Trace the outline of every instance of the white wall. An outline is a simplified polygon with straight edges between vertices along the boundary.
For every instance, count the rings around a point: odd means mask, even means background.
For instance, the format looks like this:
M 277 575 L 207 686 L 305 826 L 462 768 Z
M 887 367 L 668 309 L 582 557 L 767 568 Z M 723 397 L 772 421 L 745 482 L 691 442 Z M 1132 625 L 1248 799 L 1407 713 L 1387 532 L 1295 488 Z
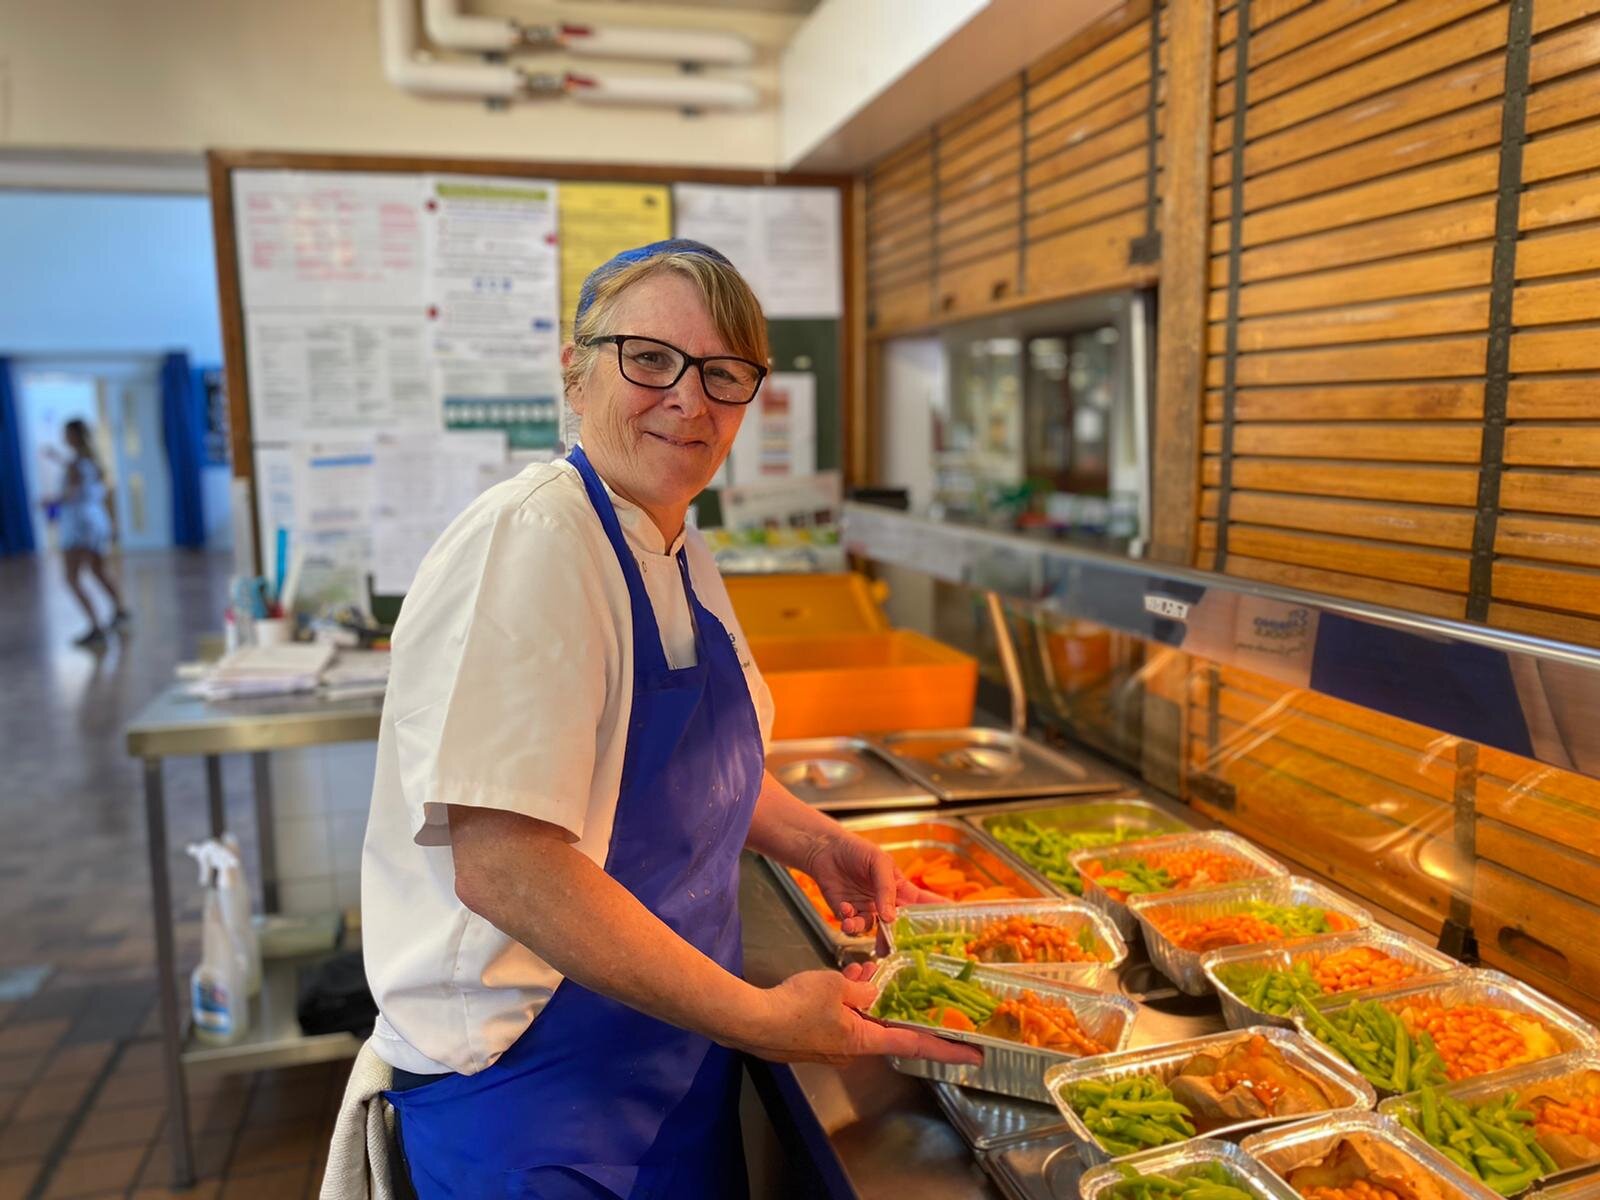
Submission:
M 479 0 L 470 11 L 514 16 L 526 20 L 724 28 L 746 35 L 762 49 L 756 66 L 725 74 L 754 83 L 766 92 L 765 104 L 755 112 L 686 118 L 674 111 L 586 109 L 564 100 L 519 102 L 499 113 L 471 100 L 413 98 L 391 87 L 380 70 L 375 0 L 73 0 L 69 3 L 0 0 L 0 146 L 195 152 L 212 147 L 367 153 L 383 152 L 598 161 L 767 167 L 777 162 L 776 53 L 799 22 L 793 16 L 671 6 L 568 1 L 559 5 L 506 0 Z M 599 65 L 557 54 L 529 57 L 541 69 Z M 617 70 L 642 73 L 675 71 L 671 66 L 621 64 Z
M 882 426 L 878 482 L 883 486 L 908 489 L 912 512 L 925 513 L 934 498 L 933 444 L 935 411 L 947 407 L 948 367 L 942 342 L 936 337 L 890 339 L 882 344 L 881 369 Z
M 798 161 L 987 6 L 991 0 L 823 0 L 782 55 L 782 84 L 786 100 L 781 116 L 780 143 L 784 163 Z M 921 123 L 929 124 L 942 113 L 928 113 Z

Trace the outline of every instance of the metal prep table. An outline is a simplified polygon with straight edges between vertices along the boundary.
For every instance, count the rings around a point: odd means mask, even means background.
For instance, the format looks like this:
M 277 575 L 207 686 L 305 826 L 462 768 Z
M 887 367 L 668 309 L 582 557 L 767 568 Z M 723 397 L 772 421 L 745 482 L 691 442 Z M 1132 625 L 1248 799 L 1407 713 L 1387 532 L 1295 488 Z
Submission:
M 382 697 L 326 698 L 313 693 L 211 703 L 189 694 L 185 686 L 175 683 L 148 703 L 125 729 L 127 752 L 142 760 L 163 1050 L 174 1186 L 189 1187 L 194 1177 L 186 1073 L 190 1067 L 253 1070 L 354 1057 L 360 1042 L 346 1033 L 308 1037 L 300 1032 L 296 1016 L 296 975 L 306 958 L 264 960 L 261 996 L 252 1002 L 250 1031 L 239 1042 L 217 1048 L 188 1043 L 175 954 L 163 768 L 165 758 L 199 756 L 205 759 L 210 828 L 214 836 L 225 831 L 221 760 L 223 755 L 245 753 L 251 756 L 264 911 L 271 913 L 279 906 L 268 755 L 271 751 L 377 739 L 382 707 Z

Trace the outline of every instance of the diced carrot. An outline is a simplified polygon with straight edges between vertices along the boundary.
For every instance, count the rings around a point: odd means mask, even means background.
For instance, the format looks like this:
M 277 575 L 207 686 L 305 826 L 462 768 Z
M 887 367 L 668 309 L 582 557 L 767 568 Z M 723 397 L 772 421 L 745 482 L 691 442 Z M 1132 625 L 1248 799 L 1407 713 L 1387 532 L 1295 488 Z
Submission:
M 968 1032 L 976 1032 L 976 1027 L 970 1019 L 957 1008 L 946 1008 L 942 1014 L 940 1023 L 943 1028 Z

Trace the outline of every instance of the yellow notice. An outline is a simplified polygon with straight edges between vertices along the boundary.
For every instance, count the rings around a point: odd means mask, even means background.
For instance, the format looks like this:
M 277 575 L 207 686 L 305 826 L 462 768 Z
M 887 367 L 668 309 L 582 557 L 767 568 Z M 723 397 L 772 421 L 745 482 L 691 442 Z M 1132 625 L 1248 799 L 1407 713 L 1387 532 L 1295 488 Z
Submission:
M 671 237 L 672 225 L 669 187 L 660 185 L 562 183 L 558 192 L 562 328 L 563 341 L 570 338 L 577 302 L 583 280 L 594 268 L 621 251 Z

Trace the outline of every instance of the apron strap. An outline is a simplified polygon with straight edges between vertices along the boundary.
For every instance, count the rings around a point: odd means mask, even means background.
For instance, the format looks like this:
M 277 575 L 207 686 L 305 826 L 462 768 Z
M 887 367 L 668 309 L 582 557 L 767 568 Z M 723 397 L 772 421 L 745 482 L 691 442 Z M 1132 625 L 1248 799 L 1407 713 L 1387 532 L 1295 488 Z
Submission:
M 633 651 L 637 667 L 650 677 L 665 674 L 669 669 L 658 624 L 635 557 L 626 540 L 612 502 L 603 483 L 581 447 L 576 444 L 566 457 L 580 475 L 592 506 L 600 520 L 623 573 L 628 588 L 633 631 Z M 687 570 L 680 552 L 680 562 L 687 584 Z

